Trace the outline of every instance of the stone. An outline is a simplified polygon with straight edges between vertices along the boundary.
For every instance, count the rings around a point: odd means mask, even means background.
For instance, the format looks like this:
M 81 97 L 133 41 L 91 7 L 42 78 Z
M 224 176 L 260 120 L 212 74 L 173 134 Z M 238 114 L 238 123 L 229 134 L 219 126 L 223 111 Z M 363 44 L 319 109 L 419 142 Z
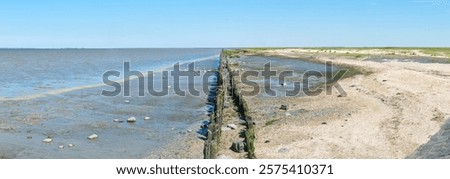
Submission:
M 225 102 L 224 104 L 224 108 L 230 108 L 231 106 L 229 102 Z
M 289 152 L 289 149 L 287 148 L 282 148 L 278 150 L 278 153 L 285 153 Z
M 234 130 L 238 128 L 238 126 L 234 124 L 228 124 L 227 127 Z
M 47 138 L 45 139 L 41 142 L 50 143 L 53 141 L 52 138 Z
M 87 137 L 89 140 L 94 140 L 98 138 L 98 135 L 97 134 L 93 134 Z
M 233 142 L 231 148 L 234 152 L 241 153 L 245 152 L 246 145 L 245 142 L 241 141 L 236 141 L 238 142 Z
M 327 125 L 327 122 L 322 122 L 322 125 Z
M 280 109 L 283 110 L 288 110 L 289 106 L 287 105 L 281 105 Z
M 227 131 L 232 130 L 228 127 L 221 127 L 221 131 Z
M 191 133 L 193 131 L 191 130 L 187 130 L 187 132 Z
M 127 119 L 127 122 L 132 123 L 136 122 L 138 120 L 134 117 L 131 117 Z
M 58 146 L 59 149 L 63 149 L 64 147 L 64 145 L 62 145 Z
M 152 118 L 148 116 L 147 116 L 143 118 L 145 119 L 143 120 L 150 120 Z
M 74 144 L 68 144 L 68 147 L 74 147 Z
M 127 104 L 131 103 L 130 102 L 130 100 L 125 100 L 124 102 Z
M 114 119 L 113 122 L 121 123 L 125 121 L 118 119 Z
M 218 156 L 217 159 L 232 159 L 232 157 L 224 155 L 225 154 L 222 154 Z
M 289 113 L 285 113 L 285 116 L 291 116 L 291 114 Z

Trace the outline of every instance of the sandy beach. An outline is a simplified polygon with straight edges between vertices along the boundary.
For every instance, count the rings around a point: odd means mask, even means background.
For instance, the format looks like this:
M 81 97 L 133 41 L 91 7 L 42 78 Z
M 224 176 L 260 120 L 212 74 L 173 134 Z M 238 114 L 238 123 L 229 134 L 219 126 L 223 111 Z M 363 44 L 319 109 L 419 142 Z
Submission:
M 352 159 L 385 158 L 390 159 L 405 158 L 411 155 L 422 145 L 428 142 L 432 136 L 438 132 L 443 124 L 450 116 L 450 67 L 449 63 L 424 63 L 420 61 L 406 60 L 411 56 L 418 58 L 437 57 L 414 51 L 407 53 L 412 55 L 396 56 L 384 61 L 371 61 L 369 56 L 380 55 L 381 50 L 366 50 L 360 53 L 365 56 L 350 56 L 348 51 L 326 53 L 312 51 L 308 49 L 265 49 L 267 50 L 248 51 L 239 55 L 278 56 L 311 60 L 320 63 L 331 61 L 335 64 L 354 67 L 363 70 L 369 73 L 352 76 L 338 82 L 348 95 L 342 98 L 335 89 L 332 95 L 322 94 L 318 96 L 286 97 L 274 98 L 245 97 L 256 125 L 255 153 L 258 158 L 335 159 Z M 288 111 L 280 110 L 280 106 L 285 104 L 289 105 Z M 240 61 L 236 57 L 233 61 Z

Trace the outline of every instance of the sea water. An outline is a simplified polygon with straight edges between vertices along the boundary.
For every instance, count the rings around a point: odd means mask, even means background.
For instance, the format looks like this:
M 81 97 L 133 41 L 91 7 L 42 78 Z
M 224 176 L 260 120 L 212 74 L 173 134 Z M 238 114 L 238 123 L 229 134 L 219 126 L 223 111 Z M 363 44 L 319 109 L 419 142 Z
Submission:
M 122 94 L 111 97 L 106 97 L 101 95 L 102 90 L 111 90 L 111 86 L 104 85 L 102 76 L 105 72 L 113 70 L 121 72 L 120 76 L 111 79 L 120 81 L 123 77 L 123 70 L 124 62 L 130 62 L 130 70 L 139 71 L 146 75 L 148 71 L 158 72 L 165 69 L 169 69 L 176 63 L 182 64 L 182 68 L 187 68 L 186 64 L 195 62 L 196 70 L 213 70 L 217 68 L 219 59 L 220 49 L 57 49 L 1 49 L 0 54 L 0 158 L 144 158 L 150 153 L 161 148 L 171 142 L 183 132 L 207 119 L 207 94 L 201 92 L 199 96 L 188 95 L 179 97 L 172 92 L 165 96 L 137 95 L 138 88 L 137 83 L 130 84 L 131 96 L 127 97 Z M 181 78 L 180 84 L 193 83 L 199 91 L 205 85 L 199 80 L 192 82 L 187 82 L 185 78 Z M 114 119 L 125 121 L 130 117 L 134 117 L 138 120 L 134 123 L 117 123 Z M 92 141 L 86 138 L 92 134 L 97 134 L 98 138 Z M 52 138 L 52 143 L 45 143 L 41 141 L 47 137 Z M 157 84 L 163 78 L 158 78 L 153 81 Z M 150 116 L 150 120 L 143 119 Z M 172 82 L 168 84 L 173 86 Z

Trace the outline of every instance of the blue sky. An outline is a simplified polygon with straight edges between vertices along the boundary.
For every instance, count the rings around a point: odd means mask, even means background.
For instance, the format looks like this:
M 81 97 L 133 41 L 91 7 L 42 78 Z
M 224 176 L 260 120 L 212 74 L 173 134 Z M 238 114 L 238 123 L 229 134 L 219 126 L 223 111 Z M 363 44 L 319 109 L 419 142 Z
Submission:
M 339 46 L 450 46 L 450 0 L 423 1 L 419 0 L 277 0 L 139 0 L 75 0 L 71 1 L 3 0 L 0 3 L 0 47 L 5 48 L 107 48 L 148 47 L 258 47 Z

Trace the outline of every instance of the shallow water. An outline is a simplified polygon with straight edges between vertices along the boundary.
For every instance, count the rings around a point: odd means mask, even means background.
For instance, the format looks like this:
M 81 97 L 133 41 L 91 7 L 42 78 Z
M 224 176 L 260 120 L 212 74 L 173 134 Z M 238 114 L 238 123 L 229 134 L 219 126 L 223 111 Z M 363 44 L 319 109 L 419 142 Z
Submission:
M 241 72 L 248 70 L 254 70 L 259 72 L 260 76 L 250 80 L 256 82 L 260 85 L 260 92 L 255 96 L 262 97 L 286 97 L 287 91 L 294 91 L 294 82 L 300 82 L 299 88 L 302 89 L 307 86 L 312 88 L 318 84 L 326 81 L 326 78 L 322 77 L 321 78 L 311 77 L 308 84 L 303 84 L 303 76 L 305 72 L 310 71 L 316 71 L 322 73 L 325 77 L 326 69 L 325 64 L 310 62 L 305 60 L 288 58 L 267 56 L 241 56 L 243 57 L 233 60 L 239 62 L 241 68 Z M 271 63 L 271 70 L 276 72 L 277 75 L 273 77 L 269 80 L 264 80 L 260 73 L 264 70 L 264 64 Z M 286 76 L 284 79 L 284 85 L 281 85 L 280 72 L 292 71 L 292 76 Z M 276 93 L 275 95 L 266 93 L 263 88 L 266 86 L 266 81 L 270 84 L 270 88 Z M 332 74 L 333 73 L 340 69 L 334 65 L 331 69 Z M 300 90 L 296 96 L 305 96 L 304 90 Z
M 207 94 L 203 93 L 199 96 L 178 96 L 173 94 L 173 90 L 169 90 L 169 95 L 160 97 L 148 95 L 141 97 L 137 96 L 139 89 L 135 79 L 131 84 L 131 97 L 125 97 L 121 95 L 114 97 L 105 97 L 100 95 L 102 90 L 111 90 L 110 86 L 102 85 L 102 75 L 105 71 L 112 70 L 123 71 L 123 62 L 128 60 L 131 64 L 131 70 L 145 71 L 165 69 L 178 62 L 185 63 L 196 61 L 195 65 L 197 69 L 216 69 L 218 64 L 220 49 L 112 49 L 110 50 L 0 50 L 0 97 L 4 99 L 0 101 L 0 158 L 144 158 L 151 152 L 159 149 L 183 135 L 189 129 L 196 131 L 198 124 L 207 119 Z M 131 117 L 137 117 L 137 123 L 115 123 L 114 119 L 126 120 Z M 161 87 L 161 75 L 156 73 L 154 82 L 157 90 Z M 203 85 L 201 80 L 196 80 L 193 84 L 198 89 L 202 89 Z M 180 85 L 183 89 L 187 88 L 187 80 L 182 78 Z M 96 133 L 99 137 L 95 140 L 88 140 L 87 136 Z M 50 136 L 53 140 L 49 145 L 41 141 Z M 144 120 L 144 116 L 150 116 L 151 120 Z M 67 146 L 74 143 L 74 147 Z M 170 81 L 171 86 L 175 85 Z M 124 102 L 129 99 L 129 103 Z M 63 145 L 63 149 L 58 148 Z

